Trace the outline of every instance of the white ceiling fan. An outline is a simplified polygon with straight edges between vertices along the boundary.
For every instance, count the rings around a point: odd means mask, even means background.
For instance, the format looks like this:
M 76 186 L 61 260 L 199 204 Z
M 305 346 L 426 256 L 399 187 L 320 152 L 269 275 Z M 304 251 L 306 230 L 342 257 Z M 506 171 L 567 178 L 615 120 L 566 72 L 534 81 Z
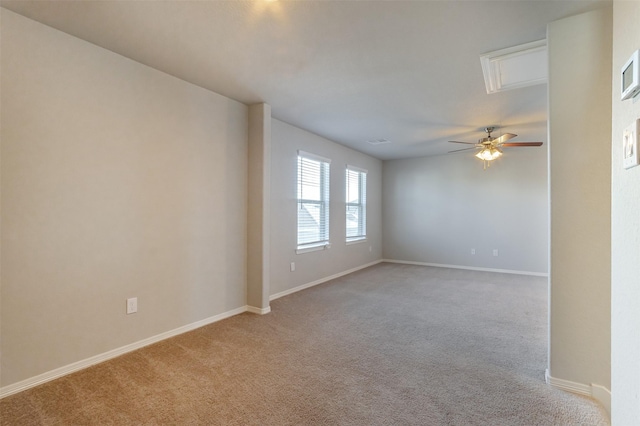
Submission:
M 451 153 L 475 149 L 480 150 L 474 155 L 479 159 L 483 160 L 485 169 L 490 166 L 490 162 L 498 158 L 502 155 L 502 149 L 506 147 L 526 147 L 541 146 L 543 142 L 506 142 L 509 140 L 516 137 L 516 134 L 506 133 L 497 138 L 492 138 L 491 133 L 496 129 L 493 127 L 486 127 L 485 130 L 487 136 L 483 138 L 479 139 L 477 143 L 472 142 L 452 141 L 448 141 L 451 143 L 457 143 L 473 145 L 473 147 L 465 148 L 448 152 Z

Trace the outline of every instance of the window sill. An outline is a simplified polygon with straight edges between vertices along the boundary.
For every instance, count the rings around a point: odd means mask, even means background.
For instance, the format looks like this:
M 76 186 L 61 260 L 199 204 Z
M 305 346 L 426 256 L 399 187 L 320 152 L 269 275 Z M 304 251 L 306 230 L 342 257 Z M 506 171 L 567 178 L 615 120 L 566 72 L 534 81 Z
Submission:
M 346 245 L 350 245 L 362 243 L 367 241 L 367 238 L 365 237 L 362 238 L 349 240 L 346 241 Z
M 331 247 L 331 243 L 325 243 L 321 244 L 312 246 L 300 247 L 296 249 L 296 254 L 300 254 L 328 249 Z

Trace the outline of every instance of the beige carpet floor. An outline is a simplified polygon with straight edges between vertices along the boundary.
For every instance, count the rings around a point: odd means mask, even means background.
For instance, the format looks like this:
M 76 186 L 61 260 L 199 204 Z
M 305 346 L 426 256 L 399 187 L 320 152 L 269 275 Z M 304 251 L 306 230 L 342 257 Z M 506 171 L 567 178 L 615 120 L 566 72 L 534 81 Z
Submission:
M 547 285 L 543 278 L 383 263 L 272 302 L 272 313 L 264 316 L 243 314 L 190 332 L 1 400 L 0 411 L 2 425 L 431 425 L 607 425 L 606 412 L 593 400 L 554 389 L 544 383 L 547 352 Z

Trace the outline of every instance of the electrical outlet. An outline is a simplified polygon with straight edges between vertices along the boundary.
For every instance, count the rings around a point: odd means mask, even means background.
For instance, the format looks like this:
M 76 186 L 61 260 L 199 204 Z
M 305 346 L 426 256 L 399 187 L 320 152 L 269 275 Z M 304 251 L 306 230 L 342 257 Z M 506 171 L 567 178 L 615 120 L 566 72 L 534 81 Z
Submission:
M 369 246 L 369 252 L 372 252 L 372 246 Z
M 131 298 L 127 299 L 126 309 L 126 313 L 128 314 L 132 314 L 137 312 L 137 297 L 133 297 L 135 298 Z
M 471 248 L 471 252 L 470 250 L 471 255 L 475 255 L 476 253 L 476 252 L 475 248 Z
M 496 257 L 498 256 L 498 249 L 493 249 L 493 256 Z
M 296 265 L 295 267 L 295 262 L 291 262 L 290 265 L 290 271 L 293 272 L 295 271 Z

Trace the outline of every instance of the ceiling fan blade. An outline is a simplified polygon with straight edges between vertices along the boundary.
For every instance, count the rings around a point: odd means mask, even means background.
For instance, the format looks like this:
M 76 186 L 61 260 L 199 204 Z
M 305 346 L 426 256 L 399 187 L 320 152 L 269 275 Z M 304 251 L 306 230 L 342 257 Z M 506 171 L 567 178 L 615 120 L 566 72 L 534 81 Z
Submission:
M 505 133 L 499 137 L 492 140 L 493 143 L 501 144 L 502 143 L 517 136 L 516 134 L 509 133 Z
M 524 147 L 531 146 L 540 146 L 544 143 L 540 142 L 514 142 L 512 143 L 504 143 L 500 145 L 503 147 L 516 147 L 520 146 Z
M 473 142 L 469 142 L 455 141 L 449 141 L 447 142 L 453 143 L 470 144 L 474 145 L 477 143 Z
M 471 148 L 466 148 L 450 151 L 447 153 L 453 153 L 457 152 L 471 150 L 476 148 L 474 147 L 469 147 Z

